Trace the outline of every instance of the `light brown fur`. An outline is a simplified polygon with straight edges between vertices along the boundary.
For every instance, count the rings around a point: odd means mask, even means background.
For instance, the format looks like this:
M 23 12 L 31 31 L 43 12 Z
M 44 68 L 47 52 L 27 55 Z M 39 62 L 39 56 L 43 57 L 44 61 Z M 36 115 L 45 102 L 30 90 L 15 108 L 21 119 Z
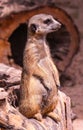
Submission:
M 41 118 L 41 116 L 48 115 L 53 117 L 53 114 L 50 113 L 53 111 L 57 104 L 58 100 L 58 93 L 57 86 L 60 86 L 58 71 L 57 71 L 56 67 L 53 62 L 51 57 L 49 48 L 47 44 L 46 43 L 46 34 L 55 30 L 59 28 L 61 24 L 54 20 L 52 16 L 43 14 L 41 14 L 32 17 L 29 22 L 28 28 L 29 28 L 28 34 L 28 38 L 24 53 L 23 68 L 21 83 L 20 102 L 19 109 L 22 114 L 29 118 L 33 117 L 40 118 Z M 43 22 L 47 19 L 50 19 L 54 22 L 52 23 L 48 20 L 47 22 Z M 48 23 L 53 24 L 51 25 L 47 26 Z M 42 119 L 38 119 L 40 120 Z M 44 24 L 46 25 L 43 25 Z

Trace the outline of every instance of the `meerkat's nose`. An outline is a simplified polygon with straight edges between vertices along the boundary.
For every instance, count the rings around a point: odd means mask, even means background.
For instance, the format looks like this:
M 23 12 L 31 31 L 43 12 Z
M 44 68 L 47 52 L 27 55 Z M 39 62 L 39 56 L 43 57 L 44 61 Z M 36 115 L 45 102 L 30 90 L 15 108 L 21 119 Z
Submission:
M 57 28 L 57 29 L 61 28 L 61 23 L 59 22 L 57 22 L 59 21 L 54 19 L 54 22 Z
M 58 23 L 58 26 L 60 29 L 62 24 L 59 22 Z
M 57 21 L 56 20 L 57 23 L 56 24 L 57 28 L 61 28 L 61 23 Z

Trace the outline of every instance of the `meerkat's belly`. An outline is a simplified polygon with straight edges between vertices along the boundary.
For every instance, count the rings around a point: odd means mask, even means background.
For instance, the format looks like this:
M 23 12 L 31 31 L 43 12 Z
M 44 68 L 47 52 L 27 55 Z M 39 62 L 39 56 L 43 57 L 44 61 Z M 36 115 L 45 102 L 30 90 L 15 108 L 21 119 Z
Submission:
M 45 97 L 46 100 L 47 92 L 41 83 L 38 79 L 34 79 L 36 78 L 32 76 L 31 78 L 30 76 L 29 85 L 30 86 L 26 86 L 27 88 L 28 96 L 26 97 L 26 101 L 25 99 L 21 100 L 19 108 L 21 113 L 27 117 L 29 117 L 29 118 L 34 116 L 36 114 L 40 112 L 40 114 L 43 106 L 43 101 Z

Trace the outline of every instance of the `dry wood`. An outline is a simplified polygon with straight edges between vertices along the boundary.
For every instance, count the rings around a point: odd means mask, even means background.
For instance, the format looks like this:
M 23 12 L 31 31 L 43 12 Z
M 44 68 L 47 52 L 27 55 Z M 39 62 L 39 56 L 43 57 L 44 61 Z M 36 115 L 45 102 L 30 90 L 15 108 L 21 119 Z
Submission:
M 79 37 L 78 32 L 70 16 L 63 10 L 57 7 L 46 6 L 46 7 L 37 8 L 33 10 L 25 12 L 20 12 L 16 14 L 10 14 L 9 17 L 5 17 L 5 18 L 0 20 L 0 39 L 0 61 L 7 64 L 8 64 L 8 61 L 11 66 L 13 64 L 14 66 L 14 62 L 11 61 L 13 60 L 17 60 L 19 56 L 19 61 L 22 62 L 22 57 L 24 45 L 26 40 L 26 34 L 27 35 L 25 32 L 27 30 L 27 26 L 26 28 L 25 26 L 25 31 L 23 28 L 23 35 L 20 31 L 16 32 L 18 33 L 17 37 L 13 37 L 13 39 L 12 39 L 13 33 L 17 28 L 17 31 L 19 26 L 21 27 L 22 24 L 25 24 L 26 25 L 26 21 L 30 19 L 29 18 L 36 14 L 43 13 L 50 14 L 61 22 L 64 26 L 57 32 L 51 33 L 53 34 L 48 35 L 48 43 L 49 43 L 52 55 L 53 58 L 56 64 L 58 69 L 62 72 L 64 72 L 68 66 L 71 62 L 73 56 L 74 56 L 78 49 L 79 45 Z M 16 59 L 14 59 L 14 54 L 11 54 L 11 50 L 10 45 L 18 48 L 19 45 L 20 49 L 21 49 L 19 53 L 19 48 L 15 54 Z M 23 41 L 22 43 L 20 39 L 20 42 L 19 40 L 20 37 L 25 38 L 24 43 Z M 8 47 L 7 45 L 7 41 L 9 40 L 10 43 Z M 16 52 L 15 48 L 13 48 L 13 52 Z M 11 60 L 6 60 L 9 58 Z M 22 63 L 18 63 L 21 65 L 22 65 Z M 5 52 L 5 57 L 4 54 L 4 50 Z M 18 9 L 19 7 L 17 3 Z M 10 36 L 12 40 L 10 40 Z M 24 35 L 25 35 L 25 37 L 23 37 Z M 9 51 L 7 51 L 8 49 Z M 10 51 L 10 53 L 8 52 Z M 4 55 L 4 59 L 3 57 Z
M 10 48 L 10 44 L 9 46 L 7 45 L 9 37 L 10 37 L 13 32 L 14 31 L 18 28 L 20 24 L 24 23 L 32 16 L 36 14 L 43 13 L 48 13 L 52 15 L 61 22 L 64 26 L 62 30 L 57 34 L 57 33 L 52 34 L 48 40 L 52 42 L 49 42 L 52 47 L 51 50 L 52 55 L 56 64 L 58 68 L 61 72 L 65 71 L 67 67 L 70 63 L 72 58 L 76 52 L 78 48 L 79 38 L 78 32 L 70 16 L 63 10 L 57 7 L 56 8 L 56 3 L 58 3 L 54 0 L 33 0 L 35 1 L 29 0 L 10 0 L 0 0 L 0 37 L 0 62 L 2 62 L 6 64 L 12 64 L 12 62 L 14 66 L 14 62 L 11 61 L 13 60 L 8 60 L 8 57 L 12 57 L 11 54 L 12 53 L 8 51 L 12 50 Z M 59 42 L 57 45 L 57 41 L 58 40 Z M 5 55 L 4 53 L 3 49 L 4 51 L 5 49 Z M 57 37 L 57 40 L 56 39 L 55 36 Z M 21 59 L 19 60 L 22 60 L 22 56 Z M 66 34 L 66 35 L 63 34 L 67 33 Z M 53 36 L 54 34 L 54 38 Z M 18 37 L 20 37 L 19 35 Z M 4 45 L 4 49 L 3 47 Z M 4 59 L 3 57 L 4 55 Z M 20 57 L 19 55 L 18 57 Z
M 57 130 L 72 130 L 71 113 L 71 107 L 70 98 L 65 95 L 65 94 L 60 91 L 58 93 L 59 97 L 59 101 L 57 106 L 55 110 L 53 111 L 56 113 L 60 116 L 61 120 L 60 122 L 56 122 L 51 119 L 52 118 L 46 117 L 41 121 L 43 122 L 36 121 L 38 120 L 31 118 L 33 119 L 28 119 L 21 114 L 18 109 L 12 106 L 9 101 L 10 94 L 10 88 L 14 87 L 11 89 L 12 93 L 13 91 L 18 89 L 20 92 L 20 85 L 18 85 L 21 77 L 21 71 L 16 69 L 12 67 L 9 67 L 3 64 L 0 64 L 0 80 L 7 82 L 11 84 L 13 84 L 14 85 L 10 87 L 6 90 L 5 91 L 5 85 L 3 85 L 4 88 L 0 88 L 0 94 L 2 97 L 2 99 L 0 95 L 0 124 L 3 126 L 4 129 L 9 130 L 41 130 L 50 130 L 48 129 Z M 18 82 L 17 87 L 15 83 Z M 13 97 L 12 99 L 14 100 Z M 18 98 L 18 95 L 17 96 Z
M 69 43 L 65 44 L 64 45 L 64 40 L 62 40 L 59 42 L 59 46 L 57 45 L 53 45 L 52 53 L 55 60 L 58 68 L 59 68 L 59 70 L 63 72 L 69 64 L 73 56 L 77 50 L 78 48 L 79 38 L 77 30 L 70 16 L 63 10 L 57 7 L 56 8 L 56 3 L 58 3 L 54 0 L 37 0 L 31 1 L 33 0 L 25 0 L 19 1 L 21 0 L 14 0 L 16 1 L 11 0 L 11 3 L 10 0 L 0 0 L 0 20 L 1 18 L 0 25 L 0 39 L 5 39 L 4 44 L 2 44 L 6 46 L 5 41 L 8 40 L 8 39 L 12 33 L 21 23 L 25 23 L 26 21 L 27 20 L 32 16 L 39 13 L 49 13 L 59 20 L 64 26 L 65 26 L 66 30 L 62 32 L 66 33 L 64 32 L 67 31 L 66 34 L 69 33 L 69 38 L 67 41 L 66 40 L 67 37 L 68 39 L 68 36 L 62 36 L 64 38 L 66 42 L 65 43 L 69 41 Z M 5 55 L 3 53 L 3 51 L 0 56 L 1 56 L 0 61 L 3 61 L 3 56 L 1 55 Z M 59 39 L 60 40 L 62 34 L 61 31 L 57 36 L 60 36 Z M 7 56 L 4 61 L 4 63 L 8 63 L 7 58 Z M 54 37 L 53 41 L 56 43 L 57 43 Z M 0 53 L 3 48 L 2 46 L 0 49 Z M 1 43 L 3 41 L 0 41 L 0 45 Z M 51 42 L 51 44 L 55 44 L 53 43 Z M 53 34 L 56 35 L 56 33 Z M 49 40 L 52 41 L 52 39 Z M 38 8 L 41 7 L 43 8 Z M 4 16 L 4 20 L 3 18 Z M 7 17 L 8 16 L 10 17 Z M 60 34 L 61 32 L 61 35 Z

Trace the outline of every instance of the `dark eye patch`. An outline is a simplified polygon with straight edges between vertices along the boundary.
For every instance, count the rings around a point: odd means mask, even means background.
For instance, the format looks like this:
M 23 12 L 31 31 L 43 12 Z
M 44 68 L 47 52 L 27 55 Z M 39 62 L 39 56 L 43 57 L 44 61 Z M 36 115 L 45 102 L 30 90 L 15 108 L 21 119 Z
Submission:
M 51 19 L 47 19 L 44 21 L 45 22 L 43 23 L 48 25 L 53 22 L 52 21 Z

